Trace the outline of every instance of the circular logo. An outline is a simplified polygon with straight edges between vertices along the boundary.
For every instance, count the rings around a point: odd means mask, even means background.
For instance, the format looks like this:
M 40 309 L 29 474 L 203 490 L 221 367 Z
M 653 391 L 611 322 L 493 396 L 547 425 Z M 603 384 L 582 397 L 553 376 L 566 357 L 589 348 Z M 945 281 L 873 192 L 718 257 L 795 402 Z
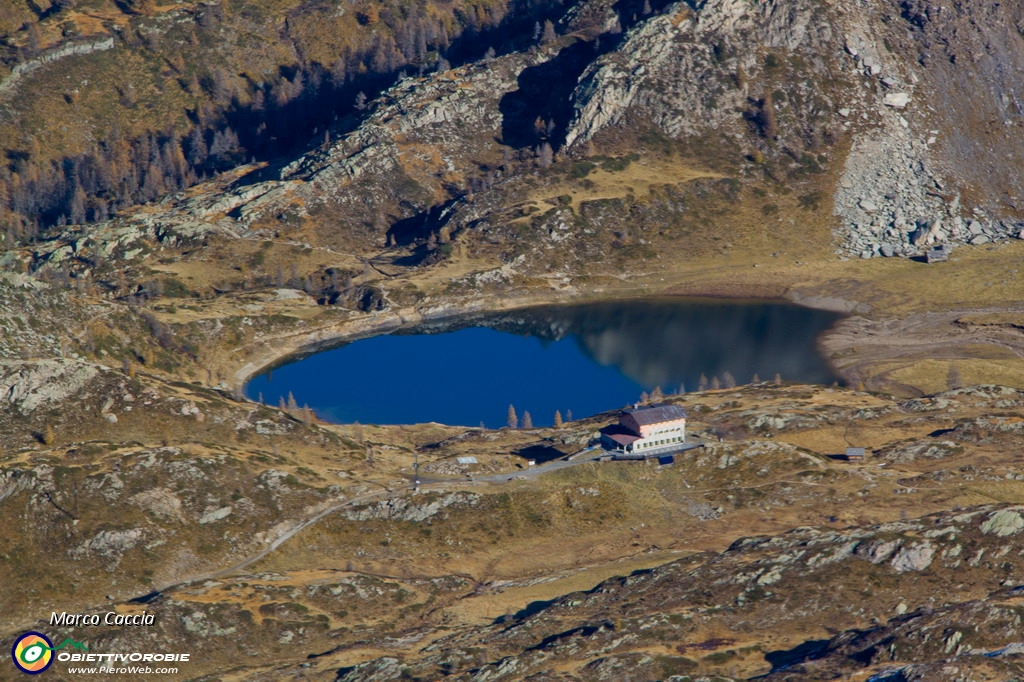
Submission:
M 23 672 L 30 674 L 39 674 L 46 670 L 53 662 L 52 642 L 43 634 L 36 632 L 27 632 L 17 639 L 12 648 L 12 655 L 15 665 Z

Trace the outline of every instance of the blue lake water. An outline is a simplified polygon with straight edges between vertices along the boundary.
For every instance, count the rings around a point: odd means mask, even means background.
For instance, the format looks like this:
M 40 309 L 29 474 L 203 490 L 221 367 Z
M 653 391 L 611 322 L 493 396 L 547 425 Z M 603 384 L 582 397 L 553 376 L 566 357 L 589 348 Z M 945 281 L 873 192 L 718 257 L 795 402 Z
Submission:
M 511 403 L 520 417 L 528 410 L 535 426 L 550 425 L 558 409 L 564 418 L 586 416 L 627 405 L 658 386 L 666 393 L 697 389 L 701 376 L 725 378 L 727 371 L 740 384 L 749 382 L 754 374 L 767 381 L 778 372 L 785 381 L 829 384 L 838 378 L 816 350 L 816 338 L 839 318 L 837 314 L 782 304 L 659 299 L 569 306 L 551 306 L 424 325 L 388 335 L 359 340 L 278 367 L 254 378 L 246 387 L 246 395 L 274 405 L 291 391 L 299 405 L 307 404 L 323 419 L 338 423 L 416 423 L 432 421 L 455 425 L 499 427 L 506 424 L 508 407 Z

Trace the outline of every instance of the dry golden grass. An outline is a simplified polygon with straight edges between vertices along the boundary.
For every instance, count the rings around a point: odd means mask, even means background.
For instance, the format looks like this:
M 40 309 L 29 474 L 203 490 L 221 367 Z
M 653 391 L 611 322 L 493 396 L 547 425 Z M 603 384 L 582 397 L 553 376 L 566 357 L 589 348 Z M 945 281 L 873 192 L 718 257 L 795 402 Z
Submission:
M 959 324 L 986 326 L 992 325 L 1014 327 L 1024 327 L 1024 313 L 1015 312 L 1013 313 L 989 313 L 971 314 L 960 317 L 957 321 Z
M 529 195 L 526 204 L 541 205 L 555 200 L 560 196 L 570 196 L 573 209 L 578 210 L 581 202 L 600 199 L 621 198 L 630 195 L 641 197 L 649 195 L 652 187 L 684 183 L 697 178 L 723 178 L 720 173 L 701 168 L 697 164 L 682 159 L 651 156 L 632 163 L 622 170 L 607 170 L 599 165 L 590 171 L 583 181 L 565 181 L 537 189 Z
M 687 552 L 673 551 L 654 551 L 570 570 L 564 570 L 540 579 L 520 581 L 497 585 L 490 590 L 478 593 L 459 600 L 446 609 L 460 624 L 471 625 L 487 624 L 503 615 L 520 611 L 533 602 L 550 600 L 568 593 L 588 590 L 610 577 L 628 575 L 634 571 L 652 568 L 685 556 Z
M 409 276 L 407 280 L 426 295 L 435 295 L 442 294 L 446 286 L 453 281 L 474 273 L 488 271 L 501 266 L 501 262 L 495 258 L 489 257 L 475 257 L 468 255 L 464 244 L 458 240 L 453 243 L 453 256 L 439 265 L 421 270 Z

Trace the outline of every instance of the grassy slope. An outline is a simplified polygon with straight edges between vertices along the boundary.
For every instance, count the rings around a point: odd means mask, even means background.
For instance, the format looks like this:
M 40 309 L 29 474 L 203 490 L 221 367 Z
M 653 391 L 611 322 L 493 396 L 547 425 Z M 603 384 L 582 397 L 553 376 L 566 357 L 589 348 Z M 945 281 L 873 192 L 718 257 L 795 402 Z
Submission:
M 954 413 L 929 402 L 896 404 L 879 396 L 840 389 L 761 386 L 686 395 L 693 430 L 729 432 L 727 442 L 688 456 L 672 469 L 634 463 L 586 465 L 535 481 L 498 486 L 452 482 L 415 495 L 400 491 L 398 498 L 420 505 L 455 491 L 475 496 L 476 502 L 455 504 L 419 523 L 392 519 L 347 520 L 342 512 L 328 516 L 237 576 L 173 589 L 163 601 L 146 606 L 158 615 L 157 639 L 169 645 L 197 641 L 201 634 L 181 625 L 201 611 L 209 622 L 238 627 L 234 637 L 200 663 L 221 670 L 239 665 L 235 650 L 260 652 L 246 658 L 247 666 L 286 665 L 309 652 L 334 651 L 314 666 L 319 673 L 387 653 L 413 656 L 431 639 L 519 611 L 532 602 L 591 587 L 603 579 L 709 550 L 722 551 L 740 535 L 775 534 L 796 526 L 840 527 L 895 521 L 912 508 L 915 514 L 975 504 L 1024 502 L 1024 484 L 1012 479 L 1015 433 L 983 426 L 997 400 L 1003 413 L 1020 413 L 1019 396 L 945 396 Z M 322 429 L 293 424 L 277 437 L 245 431 L 229 436 L 247 410 L 215 399 L 201 405 L 207 421 L 172 437 L 182 453 L 150 455 L 160 442 L 116 443 L 122 438 L 143 439 L 142 420 L 167 421 L 163 399 L 131 411 L 107 437 L 115 445 L 60 442 L 25 450 L 6 460 L 7 467 L 58 465 L 52 500 L 80 517 L 76 525 L 43 499 L 33 507 L 37 536 L 51 538 L 71 553 L 99 532 L 142 528 L 149 542 L 163 537 L 167 544 L 121 552 L 116 575 L 80 568 L 103 558 L 87 554 L 66 565 L 78 568 L 74 594 L 61 590 L 61 572 L 36 573 L 34 551 L 51 551 L 10 537 L 0 567 L 33 603 L 8 603 L 18 629 L 27 613 L 99 603 L 111 591 L 121 599 L 240 560 L 254 536 L 285 520 L 304 518 L 335 484 L 345 496 L 406 488 L 414 448 L 424 465 L 479 448 L 489 451 L 483 466 L 514 467 L 512 451 L 541 437 L 590 432 L 610 416 L 572 424 L 565 431 L 497 432 L 485 443 L 449 438 L 461 432 L 429 425 L 407 429 L 330 427 L 341 439 L 324 439 Z M 763 652 L 780 646 L 781 637 L 822 638 L 829 631 L 818 623 L 786 621 L 773 628 L 744 635 L 745 665 L 763 672 Z M 159 487 L 176 492 L 189 519 L 226 503 L 237 508 L 227 519 L 207 524 L 179 523 L 139 494 L 154 486 L 144 475 L 155 466 L 161 473 Z M 860 465 L 829 459 L 851 441 L 873 448 L 872 458 Z M 766 414 L 788 420 L 783 429 L 749 429 L 752 418 Z M 269 498 L 264 477 L 269 469 L 291 474 Z M 905 457 L 911 446 L 945 443 L 937 456 Z M 102 479 L 104 495 L 75 498 L 75 493 Z M 842 616 L 842 628 L 866 624 L 874 614 Z M 106 642 L 131 635 L 95 630 L 89 642 Z M 178 478 L 195 466 L 206 472 L 201 484 Z M 927 595 L 906 589 L 899 594 L 912 608 Z M 720 507 L 720 518 L 702 521 L 699 514 Z M 271 410 L 253 417 L 285 424 Z M 287 648 L 276 645 L 289 629 L 295 639 Z M 377 452 L 371 468 L 360 447 Z M 238 537 L 231 547 L 217 540 L 225 534 Z M 104 512 L 109 504 L 120 511 L 116 520 Z M 125 488 L 109 485 L 115 471 Z M 934 437 L 930 433 L 953 426 L 957 430 Z

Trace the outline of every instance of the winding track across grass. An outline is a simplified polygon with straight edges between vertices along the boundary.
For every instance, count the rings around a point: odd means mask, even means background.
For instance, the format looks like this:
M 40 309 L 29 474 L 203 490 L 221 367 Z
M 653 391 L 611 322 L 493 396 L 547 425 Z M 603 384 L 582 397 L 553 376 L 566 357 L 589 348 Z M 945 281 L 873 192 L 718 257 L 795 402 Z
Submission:
M 277 537 L 265 548 L 234 565 L 167 585 L 133 601 L 150 601 L 164 592 L 180 587 L 195 583 L 222 578 L 242 570 L 269 555 L 299 532 L 341 509 L 372 500 L 398 497 L 390 488 L 386 490 L 357 496 L 327 507 L 300 521 L 291 528 Z M 545 464 L 510 474 L 506 473 L 477 477 L 468 480 L 454 479 L 424 483 L 419 486 L 419 490 L 449 490 L 452 484 L 463 484 L 468 482 L 503 483 L 537 477 L 542 474 L 596 461 L 606 454 L 603 450 L 591 447 Z M 680 451 L 701 447 L 701 443 L 689 443 Z M 585 456 L 589 451 L 596 454 Z

